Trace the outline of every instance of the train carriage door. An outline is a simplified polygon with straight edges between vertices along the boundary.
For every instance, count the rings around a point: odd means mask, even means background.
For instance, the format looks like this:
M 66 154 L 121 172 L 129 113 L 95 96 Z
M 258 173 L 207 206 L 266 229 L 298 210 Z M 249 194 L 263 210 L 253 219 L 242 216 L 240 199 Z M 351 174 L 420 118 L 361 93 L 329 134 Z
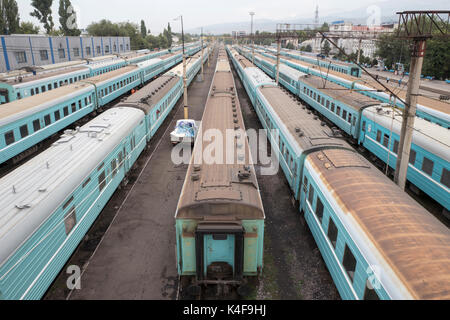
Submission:
M 196 233 L 196 251 L 197 279 L 200 283 L 204 281 L 241 281 L 243 272 L 244 234 L 244 230 L 241 224 L 234 224 L 214 223 L 202 223 L 198 225 Z
M 235 236 L 230 234 L 211 234 L 204 236 L 204 273 L 208 279 L 210 278 L 212 273 L 219 268 L 223 270 L 220 271 L 225 275 L 229 273 L 232 276 L 234 268 L 235 248 Z
M 6 89 L 0 89 L 0 104 L 8 103 L 10 102 L 8 90 Z

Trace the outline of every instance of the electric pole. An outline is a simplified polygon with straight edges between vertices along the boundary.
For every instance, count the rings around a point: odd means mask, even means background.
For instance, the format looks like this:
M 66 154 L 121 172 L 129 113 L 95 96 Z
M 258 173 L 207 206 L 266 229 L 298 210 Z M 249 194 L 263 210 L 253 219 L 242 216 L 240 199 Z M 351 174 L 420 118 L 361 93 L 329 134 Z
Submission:
M 203 57 L 204 53 L 203 44 L 203 26 L 201 29 L 201 80 L 202 82 L 204 78 L 204 74 Z
M 398 37 L 413 40 L 412 49 L 410 72 L 405 106 L 403 112 L 403 117 L 398 153 L 396 170 L 394 180 L 402 190 L 406 187 L 407 174 L 409 165 L 411 147 L 412 143 L 420 84 L 420 79 L 426 47 L 426 41 L 432 38 L 436 35 L 448 37 L 450 11 L 407 11 L 403 12 L 399 12 L 399 20 Z
M 254 53 L 255 55 L 254 48 L 254 44 L 253 27 L 253 18 L 255 14 L 255 12 L 251 12 L 249 13 L 251 17 L 251 30 L 252 46 L 252 63 L 254 66 Z
M 177 20 L 181 19 L 182 34 L 182 38 L 183 58 L 183 76 L 184 96 L 184 116 L 186 120 L 189 119 L 188 94 L 187 96 L 187 86 L 186 65 L 186 61 L 185 46 L 184 35 L 183 16 L 181 15 L 173 20 Z

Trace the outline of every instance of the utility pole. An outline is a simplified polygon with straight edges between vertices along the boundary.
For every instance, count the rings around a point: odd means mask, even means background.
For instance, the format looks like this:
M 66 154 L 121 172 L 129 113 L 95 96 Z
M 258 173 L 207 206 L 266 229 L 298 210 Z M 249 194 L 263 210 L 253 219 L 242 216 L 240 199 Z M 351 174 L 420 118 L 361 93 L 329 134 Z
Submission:
M 254 53 L 255 55 L 254 48 L 254 44 L 253 27 L 253 18 L 255 14 L 255 12 L 251 12 L 249 13 L 251 17 L 251 30 L 252 46 L 252 63 L 254 66 Z
M 276 76 L 276 83 L 278 86 L 279 82 L 279 78 L 280 64 L 281 46 L 281 39 L 277 39 L 277 62 L 276 71 L 277 69 Z
M 182 34 L 182 38 L 183 58 L 183 76 L 184 96 L 184 116 L 186 120 L 189 119 L 188 94 L 187 96 L 187 86 L 186 65 L 186 61 L 185 46 L 184 35 L 183 16 L 181 15 L 173 20 L 177 20 L 181 19 Z
M 426 40 L 434 37 L 433 32 L 448 37 L 449 33 L 449 23 L 450 11 L 407 11 L 403 12 L 399 12 L 399 20 L 398 37 L 413 40 L 412 49 L 410 72 L 407 91 L 400 138 L 396 170 L 394 180 L 402 190 L 406 187 L 407 174 L 409 165 L 410 153 L 412 143 L 420 84 L 420 79 L 426 47 Z M 442 18 L 442 14 L 447 17 L 446 21 Z
M 361 63 L 360 62 L 361 53 L 362 43 L 362 38 L 360 38 L 359 41 L 358 49 L 357 64 Z
M 202 82 L 204 78 L 204 74 L 203 57 L 204 53 L 203 44 L 203 26 L 201 29 L 201 80 Z

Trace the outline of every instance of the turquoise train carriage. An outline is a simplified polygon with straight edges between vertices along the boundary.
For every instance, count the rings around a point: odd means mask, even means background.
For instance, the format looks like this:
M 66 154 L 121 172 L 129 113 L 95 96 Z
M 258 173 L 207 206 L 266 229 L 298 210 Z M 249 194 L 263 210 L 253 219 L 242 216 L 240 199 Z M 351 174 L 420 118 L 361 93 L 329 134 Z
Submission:
M 35 157 L 0 179 L 0 244 L 0 300 L 41 299 L 66 263 L 113 194 L 129 173 L 138 158 L 183 93 L 182 80 L 171 71 L 144 87 L 113 108 L 107 110 L 83 126 L 67 131 L 50 147 Z M 198 55 L 191 60 L 187 67 L 187 71 L 199 70 L 197 61 L 207 61 L 210 50 L 206 49 L 203 58 Z M 96 95 L 92 86 L 90 95 Z
M 142 111 L 132 108 L 114 108 L 107 111 L 84 126 L 75 130 L 66 132 L 53 146 L 0 180 L 0 188 L 2 196 L 0 202 L 0 237 L 2 245 L 0 247 L 0 298 L 16 300 L 21 299 L 39 299 L 44 295 L 48 287 L 64 265 L 132 166 L 146 145 L 144 115 Z
M 24 99 L 11 102 L 0 107 L 0 164 L 10 160 L 16 162 L 22 159 L 37 150 L 39 143 L 88 114 L 108 104 L 134 89 L 140 87 L 163 72 L 168 70 L 178 61 L 182 60 L 182 54 L 172 54 L 154 64 L 130 65 L 90 78 L 30 97 Z M 196 47 L 197 52 L 200 47 Z M 156 64 L 157 68 L 153 69 Z
M 4 78 L 0 82 L 0 104 L 4 104 L 43 93 L 93 77 L 121 68 L 126 65 L 126 61 L 122 59 L 109 59 L 111 60 L 97 62 L 58 69 L 54 69 L 44 72 L 39 72 L 35 74 L 22 75 Z
M 267 130 L 273 151 L 277 156 L 293 194 L 308 225 L 337 288 L 342 298 L 360 300 L 387 299 L 399 300 L 408 299 L 448 299 L 450 290 L 450 269 L 446 268 L 450 261 L 450 233 L 447 227 L 426 211 L 344 141 L 303 105 L 273 83 L 260 86 L 254 91 L 247 91 L 250 97 L 256 91 L 254 107 L 262 125 Z M 240 58 L 234 49 L 227 48 L 236 66 Z M 251 66 L 248 71 L 241 70 L 249 75 L 257 73 Z M 278 131 L 275 135 L 273 129 Z
M 230 130 L 235 134 L 235 145 L 226 152 L 233 152 L 233 161 L 207 164 L 205 160 L 198 164 L 193 160 L 195 156 L 191 159 L 175 215 L 177 267 L 181 282 L 181 298 L 201 297 L 207 288 L 212 288 L 218 296 L 227 297 L 232 288 L 238 288 L 237 293 L 244 293 L 248 278 L 259 276 L 263 271 L 263 251 L 265 215 L 252 161 L 248 142 L 245 136 L 245 127 L 233 77 L 225 50 L 219 48 L 219 58 L 202 120 L 201 131 L 216 130 L 223 132 Z M 199 134 L 193 153 L 203 153 L 202 148 L 207 142 L 198 143 L 198 139 L 204 139 Z
M 340 77 L 330 74 L 324 70 L 318 70 L 307 66 L 295 61 L 283 59 L 281 57 L 280 62 L 290 67 L 298 70 L 304 73 L 326 79 L 327 83 L 335 83 L 345 88 L 357 91 L 361 94 L 384 103 L 393 104 L 392 99 L 389 94 L 376 91 L 369 87 L 356 81 L 350 81 Z M 425 106 L 418 103 L 417 108 L 416 115 L 421 118 L 446 128 L 450 128 L 450 115 L 437 109 L 432 106 Z M 263 59 L 255 60 L 255 63 L 273 78 L 276 78 L 276 57 L 264 51 L 257 50 L 258 53 L 272 61 L 272 63 Z M 248 50 L 243 50 L 238 47 L 237 50 L 249 59 L 251 59 L 251 52 Z M 396 107 L 403 109 L 405 105 L 400 101 L 396 101 Z
M 402 119 L 399 115 L 393 116 L 397 112 L 380 101 L 362 94 L 358 91 L 347 90 L 336 82 L 326 81 L 318 76 L 303 73 L 297 69 L 293 69 L 284 65 L 280 65 L 279 83 L 305 102 L 348 136 L 352 138 L 382 161 L 392 170 L 396 169 L 396 164 L 399 140 L 399 135 Z M 443 215 L 448 218 L 450 209 L 449 178 L 450 164 L 449 160 L 450 146 L 448 139 L 448 129 L 435 123 L 416 117 L 412 153 L 413 157 L 408 170 L 407 179 L 412 185 L 413 190 L 419 189 L 441 205 Z M 257 55 L 254 63 L 270 76 L 275 77 L 276 71 L 275 66 Z M 367 122 L 371 124 L 372 130 L 369 134 Z M 248 52 L 244 52 L 250 59 L 251 57 Z M 366 118 L 371 115 L 371 122 Z M 267 67 L 271 64 L 272 68 Z
M 161 56 L 170 55 L 169 50 L 163 50 L 155 52 L 147 51 L 143 52 L 136 52 L 124 54 L 117 56 L 112 55 L 107 57 L 101 57 L 61 64 L 33 68 L 33 72 L 12 72 L 3 76 L 0 80 L 0 105 L 32 96 L 83 80 L 110 72 L 129 65 L 133 65 L 145 62 Z M 177 54 L 169 58 L 166 70 L 182 60 L 181 54 Z M 186 54 L 191 55 L 198 51 L 198 44 L 187 45 Z M 181 50 L 176 48 L 172 52 L 177 52 Z

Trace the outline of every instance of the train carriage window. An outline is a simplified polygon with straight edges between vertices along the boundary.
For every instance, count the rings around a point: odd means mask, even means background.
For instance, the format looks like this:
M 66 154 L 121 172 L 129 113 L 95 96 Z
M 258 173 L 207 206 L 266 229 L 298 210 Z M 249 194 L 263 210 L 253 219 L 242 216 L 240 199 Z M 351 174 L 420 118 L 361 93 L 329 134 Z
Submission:
M 341 107 L 339 106 L 337 106 L 336 113 L 339 117 L 341 113 Z
M 28 136 L 29 132 L 28 134 L 28 126 L 26 125 L 24 125 L 20 127 L 21 138 L 26 138 L 24 137 Z
M 51 118 L 49 114 L 44 116 L 44 120 L 45 126 L 47 126 L 51 124 Z
M 49 91 L 52 90 L 52 85 L 50 84 L 49 83 L 47 87 Z
M 409 163 L 414 166 L 416 161 L 417 154 L 415 150 L 411 149 L 410 154 L 410 156 Z
M 42 93 L 46 92 L 46 88 L 45 85 L 41 87 L 41 91 Z
M 336 249 L 337 240 L 338 236 L 338 230 L 332 218 L 330 217 L 328 232 L 327 234 L 330 241 L 335 249 Z
M 335 110 L 335 105 L 333 102 L 331 105 L 331 111 L 334 112 Z
M 443 168 L 443 170 L 441 178 L 441 183 L 445 185 L 448 188 L 450 188 L 450 171 L 445 168 Z
M 123 156 L 122 151 L 118 153 L 118 162 L 119 168 L 122 167 L 123 163 Z
M 304 180 L 303 189 L 306 195 L 308 188 L 308 186 L 309 182 L 307 177 L 305 176 Z
M 381 143 L 381 139 L 382 133 L 379 129 L 377 132 L 377 136 L 376 141 L 380 143 Z
M 68 236 L 76 225 L 77 221 L 76 220 L 76 213 L 75 206 L 74 206 L 66 213 L 64 217 L 64 221 L 66 233 Z
M 82 101 L 80 100 L 79 99 L 78 104 L 79 109 L 82 109 Z
M 399 141 L 398 140 L 394 140 L 393 151 L 395 154 L 398 154 L 399 145 Z
M 343 110 L 342 117 L 345 121 L 347 118 L 347 111 L 345 110 Z
M 314 195 L 314 188 L 312 184 L 311 183 L 309 190 L 309 196 L 308 200 L 311 206 L 313 205 Z
M 370 280 L 367 280 L 366 285 L 364 296 L 364 300 L 380 300 L 380 299 L 373 286 Z
M 328 110 L 330 106 L 330 102 L 328 99 L 326 102 L 326 107 Z
M 351 125 L 352 121 L 352 115 L 350 112 L 348 115 L 348 121 Z
M 5 136 L 5 141 L 6 145 L 9 145 L 14 143 L 15 141 L 14 133 L 11 129 L 11 131 L 6 132 L 4 136 Z
M 63 108 L 63 113 L 65 117 L 68 116 L 69 112 L 69 110 L 67 106 Z
M 343 265 L 347 272 L 347 273 L 352 281 L 354 280 L 354 277 L 356 269 L 357 262 L 350 248 L 346 245 L 344 254 Z
M 72 113 L 76 112 L 76 103 L 72 103 L 71 105 L 71 109 Z
M 60 118 L 60 111 L 58 110 L 57 109 L 54 113 L 55 121 L 58 121 Z
M 40 120 L 38 119 L 36 120 L 34 120 L 33 123 L 33 128 L 35 132 L 41 129 L 40 122 Z
M 117 173 L 117 160 L 115 159 L 114 158 L 111 162 L 111 169 L 112 175 L 114 178 Z
M 73 83 L 73 79 L 71 77 L 69 80 L 70 85 L 71 84 Z
M 88 99 L 86 96 L 84 99 L 85 106 L 89 105 L 88 104 Z
M 35 95 L 35 91 L 33 87 L 31 90 L 31 96 L 34 96 Z
M 53 85 L 55 89 L 58 88 L 58 84 L 56 81 Z
M 389 148 L 389 142 L 390 138 L 389 135 L 385 134 L 384 133 L 383 140 L 383 146 L 386 146 L 384 147 Z
M 422 168 L 422 170 L 430 176 L 432 176 L 433 173 L 434 163 L 433 161 L 425 157 L 424 158 Z
M 99 190 L 101 193 L 104 188 L 105 188 L 106 184 L 106 178 L 105 171 L 102 171 L 98 178 Z
M 320 198 L 317 198 L 316 210 L 316 214 L 320 222 L 322 223 L 323 216 L 324 210 L 324 206 Z
M 90 183 L 91 179 L 90 177 L 83 183 L 82 188 L 84 188 Z

